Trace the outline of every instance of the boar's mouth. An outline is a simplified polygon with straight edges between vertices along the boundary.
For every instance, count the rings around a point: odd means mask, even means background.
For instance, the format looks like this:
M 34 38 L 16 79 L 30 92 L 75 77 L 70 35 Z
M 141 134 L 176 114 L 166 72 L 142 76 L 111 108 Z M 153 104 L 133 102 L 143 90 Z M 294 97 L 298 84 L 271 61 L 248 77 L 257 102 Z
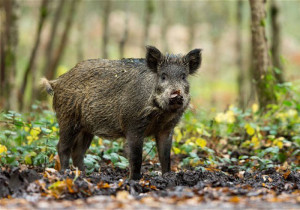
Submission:
M 183 97 L 181 96 L 176 96 L 178 97 L 174 97 L 169 100 L 169 106 L 172 111 L 178 110 L 179 109 L 183 107 Z
M 183 105 L 183 96 L 178 96 L 178 95 L 175 97 L 170 98 L 169 103 L 169 105 Z
M 156 99 L 153 100 L 153 102 L 154 106 L 162 110 L 167 111 L 172 111 L 172 112 L 180 110 L 183 108 L 183 101 L 184 101 L 182 96 L 178 96 L 180 97 L 177 97 L 170 99 L 168 103 L 165 104 L 165 106 L 162 106 L 161 103 L 160 105 Z

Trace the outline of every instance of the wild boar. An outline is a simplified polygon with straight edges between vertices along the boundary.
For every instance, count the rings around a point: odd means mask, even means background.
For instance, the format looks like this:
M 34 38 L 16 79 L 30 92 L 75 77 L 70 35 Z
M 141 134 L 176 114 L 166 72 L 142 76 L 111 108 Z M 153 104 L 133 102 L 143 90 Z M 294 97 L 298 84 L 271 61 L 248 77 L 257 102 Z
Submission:
M 195 49 L 184 55 L 163 54 L 156 48 L 152 46 L 146 46 L 146 58 L 136 59 L 132 58 L 117 60 L 94 59 L 81 62 L 69 71 L 55 80 L 49 81 L 43 77 L 42 82 L 49 94 L 53 95 L 53 106 L 56 113 L 60 129 L 60 137 L 57 148 L 62 170 L 68 169 L 70 156 L 72 157 L 73 165 L 84 171 L 84 156 L 91 143 L 94 135 L 107 139 L 126 138 L 129 150 L 130 179 L 141 179 L 140 173 L 142 162 L 143 141 L 145 137 L 151 136 L 155 137 L 162 173 L 170 172 L 170 153 L 172 142 L 173 129 L 188 106 L 190 101 L 188 76 L 195 73 L 201 64 L 201 49 Z

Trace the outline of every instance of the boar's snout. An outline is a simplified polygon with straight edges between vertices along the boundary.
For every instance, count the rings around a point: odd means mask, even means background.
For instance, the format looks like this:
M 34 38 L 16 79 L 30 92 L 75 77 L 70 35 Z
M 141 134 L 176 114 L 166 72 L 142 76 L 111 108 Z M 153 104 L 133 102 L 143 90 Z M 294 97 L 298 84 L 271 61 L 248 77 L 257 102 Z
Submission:
M 176 90 L 172 92 L 169 99 L 169 104 L 172 109 L 177 109 L 181 107 L 182 107 L 183 103 L 183 95 L 182 97 L 181 92 L 180 90 Z
M 175 97 L 181 96 L 181 91 L 180 90 L 176 90 L 172 92 L 170 96 L 170 99 L 177 98 Z

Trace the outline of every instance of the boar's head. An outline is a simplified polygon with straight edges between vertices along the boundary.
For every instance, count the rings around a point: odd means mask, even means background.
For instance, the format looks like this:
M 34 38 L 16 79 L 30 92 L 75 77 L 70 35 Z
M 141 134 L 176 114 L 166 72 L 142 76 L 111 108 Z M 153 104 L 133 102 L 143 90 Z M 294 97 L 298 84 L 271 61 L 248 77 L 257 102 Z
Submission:
M 187 79 L 188 75 L 193 74 L 197 71 L 201 64 L 201 49 L 195 49 L 191 51 L 186 55 L 176 55 L 168 54 L 164 55 L 156 48 L 152 46 L 147 46 L 146 61 L 147 66 L 151 70 L 157 75 L 156 80 L 156 86 L 154 92 L 154 102 L 156 106 L 165 111 L 172 111 L 172 112 L 185 109 L 190 101 L 189 88 L 189 83 Z

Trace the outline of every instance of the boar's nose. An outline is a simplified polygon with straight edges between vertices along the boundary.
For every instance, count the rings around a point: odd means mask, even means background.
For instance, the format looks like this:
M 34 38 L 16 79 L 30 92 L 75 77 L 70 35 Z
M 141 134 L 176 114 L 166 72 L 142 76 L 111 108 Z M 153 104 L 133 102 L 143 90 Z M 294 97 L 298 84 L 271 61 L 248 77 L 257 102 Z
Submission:
M 176 106 L 178 108 L 182 106 L 183 102 L 183 96 L 181 95 L 181 91 L 179 90 L 175 90 L 177 91 L 173 91 L 170 96 L 169 103 L 169 105 L 174 106 Z
M 177 91 L 173 91 L 170 96 L 170 100 L 171 99 L 181 96 L 181 94 L 180 90 L 175 90 Z

